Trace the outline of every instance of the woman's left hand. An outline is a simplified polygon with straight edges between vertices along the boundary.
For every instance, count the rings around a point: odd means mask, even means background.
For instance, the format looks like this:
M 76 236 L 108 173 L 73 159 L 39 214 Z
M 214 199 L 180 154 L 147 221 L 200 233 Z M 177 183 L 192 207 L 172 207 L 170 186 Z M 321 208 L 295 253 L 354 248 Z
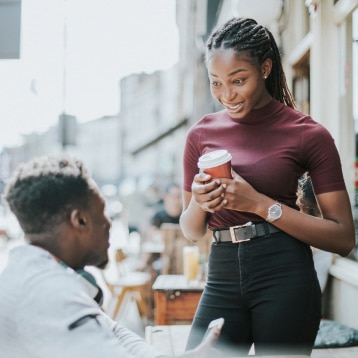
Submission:
M 222 183 L 226 183 L 226 188 L 224 194 L 225 203 L 224 207 L 227 209 L 248 212 L 254 212 L 254 209 L 259 201 L 262 194 L 258 193 L 251 185 L 238 174 L 232 170 L 233 180 L 221 179 Z

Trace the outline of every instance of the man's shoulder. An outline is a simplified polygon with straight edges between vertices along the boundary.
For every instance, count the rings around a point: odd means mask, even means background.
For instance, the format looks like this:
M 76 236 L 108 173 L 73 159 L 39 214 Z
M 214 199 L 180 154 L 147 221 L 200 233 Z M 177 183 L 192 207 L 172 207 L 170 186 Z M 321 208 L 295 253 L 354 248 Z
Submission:
M 22 294 L 27 291 L 26 297 L 33 298 L 38 294 L 50 294 L 56 291 L 60 291 L 62 287 L 66 287 L 66 290 L 78 290 L 83 288 L 78 279 L 75 271 L 58 263 L 50 253 L 40 248 L 29 245 L 23 245 L 13 249 L 10 253 L 7 264 L 0 276 L 0 282 L 6 286 L 9 293 L 18 294 Z

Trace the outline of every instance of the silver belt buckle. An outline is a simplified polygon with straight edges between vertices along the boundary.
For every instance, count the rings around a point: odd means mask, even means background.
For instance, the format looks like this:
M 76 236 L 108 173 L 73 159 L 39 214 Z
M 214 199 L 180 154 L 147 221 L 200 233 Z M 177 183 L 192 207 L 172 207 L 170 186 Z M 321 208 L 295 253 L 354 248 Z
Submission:
M 252 222 L 247 222 L 246 224 L 229 227 L 230 231 L 230 233 L 231 239 L 233 243 L 239 243 L 249 241 L 251 240 L 251 238 L 243 239 L 237 239 L 235 233 L 235 229 L 247 227 L 252 225 Z

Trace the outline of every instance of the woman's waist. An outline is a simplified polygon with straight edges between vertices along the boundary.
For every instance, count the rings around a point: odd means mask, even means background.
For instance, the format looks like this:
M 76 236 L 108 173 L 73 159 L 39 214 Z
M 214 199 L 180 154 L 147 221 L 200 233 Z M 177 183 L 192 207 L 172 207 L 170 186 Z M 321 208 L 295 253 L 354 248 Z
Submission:
M 262 237 L 276 233 L 281 232 L 281 230 L 277 228 L 273 225 L 261 219 L 261 222 L 248 222 L 242 225 L 235 225 L 227 227 L 217 227 L 211 228 L 213 235 L 213 242 L 217 243 L 222 242 L 231 242 L 236 244 L 253 240 Z

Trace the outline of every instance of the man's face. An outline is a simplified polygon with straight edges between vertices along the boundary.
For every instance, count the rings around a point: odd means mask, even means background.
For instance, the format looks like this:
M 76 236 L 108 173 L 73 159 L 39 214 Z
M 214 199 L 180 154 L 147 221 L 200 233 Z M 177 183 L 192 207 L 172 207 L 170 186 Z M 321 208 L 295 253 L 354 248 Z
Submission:
M 171 187 L 173 188 L 170 188 L 169 192 L 165 194 L 164 199 L 165 208 L 168 214 L 174 217 L 178 216 L 181 214 L 182 210 L 182 201 L 181 192 L 180 188 L 175 187 Z
M 109 235 L 111 224 L 110 220 L 105 212 L 105 202 L 97 188 L 94 188 L 93 193 L 87 213 L 88 217 L 88 236 L 85 244 L 87 253 L 85 256 L 85 265 L 92 265 L 102 269 L 108 264 L 108 260 Z

